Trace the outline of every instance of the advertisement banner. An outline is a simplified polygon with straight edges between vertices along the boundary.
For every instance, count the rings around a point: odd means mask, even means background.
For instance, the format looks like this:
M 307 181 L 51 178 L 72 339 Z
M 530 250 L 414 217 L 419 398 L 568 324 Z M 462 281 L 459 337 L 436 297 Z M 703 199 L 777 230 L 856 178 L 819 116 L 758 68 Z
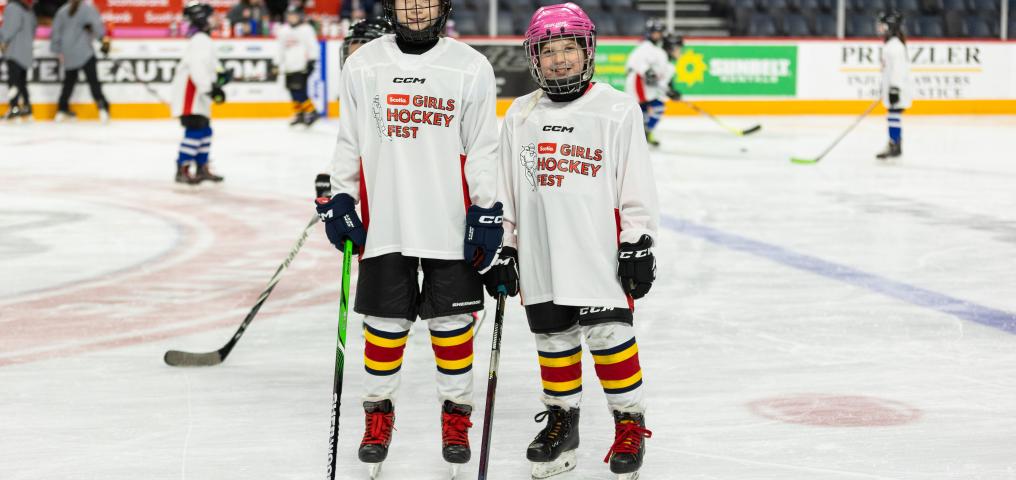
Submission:
M 517 97 L 530 93 L 538 88 L 530 75 L 527 58 L 521 42 L 501 43 L 477 43 L 469 44 L 484 55 L 490 62 L 494 70 L 498 97 Z
M 676 63 L 675 85 L 683 93 L 691 95 L 784 96 L 794 96 L 796 92 L 797 64 L 797 45 L 702 45 L 690 44 L 685 46 Z
M 944 42 L 925 42 L 912 40 L 907 43 L 910 65 L 912 95 L 915 100 L 955 100 L 1015 98 L 1013 86 L 1016 82 L 1013 69 L 1012 46 L 1004 43 Z M 818 42 L 800 44 L 799 51 L 801 64 L 809 66 L 800 75 L 799 99 L 869 99 L 879 97 L 881 90 L 881 61 L 883 44 L 879 42 Z
M 683 93 L 694 95 L 781 96 L 794 96 L 796 92 L 797 46 L 790 45 L 712 45 L 688 43 L 675 63 L 675 86 Z M 605 43 L 597 45 L 596 60 L 596 80 L 608 83 L 620 90 L 624 89 L 626 73 L 625 64 L 635 44 Z
M 98 60 L 97 71 L 100 79 L 104 84 L 104 92 L 111 103 L 161 103 L 170 99 L 170 86 L 176 66 L 186 47 L 186 40 L 164 39 L 160 40 L 116 40 L 111 57 Z M 273 40 L 219 40 L 214 43 L 216 54 L 223 67 L 235 71 L 235 80 L 224 88 L 230 102 L 278 102 L 289 101 L 289 95 L 283 84 L 283 79 L 272 75 L 272 68 L 276 61 L 277 43 Z M 31 96 L 34 103 L 55 103 L 59 94 L 62 72 L 58 61 L 49 51 L 49 41 L 36 41 L 34 49 L 35 59 L 29 78 Z M 86 85 L 79 85 L 71 99 L 71 103 L 92 103 L 91 98 Z M 6 64 L 0 66 L 0 90 L 6 90 Z M 323 100 L 323 88 L 313 89 Z

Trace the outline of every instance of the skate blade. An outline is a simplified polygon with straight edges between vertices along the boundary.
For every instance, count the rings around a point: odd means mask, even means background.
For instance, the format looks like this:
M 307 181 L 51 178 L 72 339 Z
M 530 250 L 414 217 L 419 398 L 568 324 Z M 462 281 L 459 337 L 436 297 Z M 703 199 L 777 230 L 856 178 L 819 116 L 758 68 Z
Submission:
M 639 472 L 637 471 L 635 472 L 624 474 L 618 474 L 617 480 L 637 480 L 639 477 Z
M 462 464 L 457 464 L 449 463 L 449 477 L 451 480 L 455 480 L 461 468 Z
M 382 467 L 383 463 L 379 462 L 379 463 L 368 464 L 368 470 L 370 480 L 374 480 L 379 477 Z
M 538 480 L 545 479 L 575 469 L 577 465 L 577 459 L 575 450 L 570 450 L 561 454 L 556 460 L 548 462 L 532 462 L 532 468 L 531 475 L 533 479 Z

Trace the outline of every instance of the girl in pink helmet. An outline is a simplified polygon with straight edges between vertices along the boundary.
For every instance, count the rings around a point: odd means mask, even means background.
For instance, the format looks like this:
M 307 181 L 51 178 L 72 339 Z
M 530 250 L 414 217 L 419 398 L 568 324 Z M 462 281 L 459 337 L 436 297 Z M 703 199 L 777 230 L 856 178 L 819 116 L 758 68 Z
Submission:
M 582 339 L 589 348 L 615 424 L 615 438 L 605 460 L 620 478 L 636 478 L 644 456 L 644 439 L 652 434 L 645 427 L 642 374 L 633 324 L 634 300 L 646 295 L 656 275 L 652 247 L 658 224 L 658 205 L 640 108 L 633 98 L 606 84 L 592 82 L 595 56 L 595 26 L 578 5 L 567 3 L 540 8 L 533 16 L 524 43 L 532 76 L 541 89 L 515 100 L 506 115 L 500 137 L 498 198 L 504 203 L 504 238 L 498 259 L 484 279 L 491 295 L 502 288 L 510 295 L 521 293 L 531 331 L 535 334 L 542 380 L 544 410 L 535 416 L 537 422 L 547 422 L 526 450 L 534 478 L 545 478 L 574 468 L 579 440 L 578 423 L 582 384 Z

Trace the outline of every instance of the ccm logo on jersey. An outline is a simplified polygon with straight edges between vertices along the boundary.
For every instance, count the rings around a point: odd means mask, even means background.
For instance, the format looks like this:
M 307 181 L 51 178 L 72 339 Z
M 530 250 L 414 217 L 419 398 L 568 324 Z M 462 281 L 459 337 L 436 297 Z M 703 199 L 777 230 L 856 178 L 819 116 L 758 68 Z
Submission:
M 574 131 L 574 127 L 561 126 L 553 125 L 543 125 L 543 131 L 566 132 L 570 133 Z
M 421 84 L 425 83 L 426 79 L 422 78 L 408 77 L 396 77 L 392 79 L 393 83 L 410 84 L 417 83 Z
M 557 147 L 556 143 L 539 143 L 538 146 L 538 154 L 555 154 Z
M 619 252 L 619 259 L 641 258 L 645 257 L 649 255 L 649 249 L 642 249 L 644 250 L 630 251 L 623 251 Z
M 409 105 L 410 101 L 409 95 L 403 94 L 387 94 L 387 102 L 389 105 L 404 106 Z
M 583 307 L 579 309 L 579 315 L 588 315 L 590 314 L 606 312 L 614 310 L 614 307 Z

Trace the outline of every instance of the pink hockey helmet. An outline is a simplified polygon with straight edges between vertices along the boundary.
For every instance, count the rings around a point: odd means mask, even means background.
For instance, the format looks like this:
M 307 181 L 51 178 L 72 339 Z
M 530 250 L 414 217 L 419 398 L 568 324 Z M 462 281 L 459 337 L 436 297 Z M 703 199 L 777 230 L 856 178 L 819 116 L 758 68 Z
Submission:
M 541 89 L 548 93 L 565 95 L 582 91 L 587 87 L 593 76 L 595 61 L 595 43 L 596 31 L 594 23 L 578 5 L 569 2 L 541 7 L 535 12 L 527 29 L 524 46 L 529 63 L 530 73 Z M 580 73 L 561 78 L 547 79 L 541 68 L 541 53 L 543 46 L 552 41 L 572 39 L 584 52 L 585 56 Z

